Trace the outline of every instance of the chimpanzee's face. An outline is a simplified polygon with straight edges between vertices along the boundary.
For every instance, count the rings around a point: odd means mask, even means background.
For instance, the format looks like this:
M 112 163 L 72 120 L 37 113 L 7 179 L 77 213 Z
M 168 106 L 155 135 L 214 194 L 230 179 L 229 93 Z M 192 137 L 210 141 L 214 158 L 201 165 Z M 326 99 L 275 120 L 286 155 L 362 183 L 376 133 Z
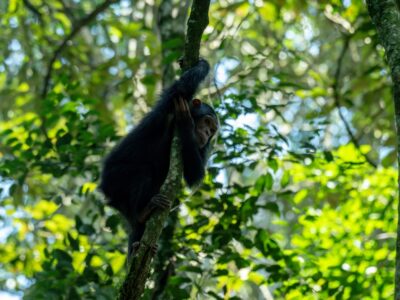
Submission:
M 206 115 L 202 117 L 195 121 L 195 127 L 196 139 L 198 144 L 200 148 L 203 148 L 215 134 L 218 128 L 218 126 L 217 122 L 214 117 L 209 115 Z

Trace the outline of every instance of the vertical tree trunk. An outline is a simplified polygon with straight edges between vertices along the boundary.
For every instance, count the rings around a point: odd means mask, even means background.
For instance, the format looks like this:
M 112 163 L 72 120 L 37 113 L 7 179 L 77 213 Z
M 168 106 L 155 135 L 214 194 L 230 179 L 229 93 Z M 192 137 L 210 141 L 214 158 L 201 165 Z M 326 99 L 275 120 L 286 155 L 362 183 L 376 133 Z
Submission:
M 138 249 L 132 259 L 128 274 L 120 290 L 119 299 L 124 300 L 135 300 L 140 298 L 144 290 L 146 281 L 149 275 L 152 258 L 151 247 L 156 244 L 169 213 L 168 211 L 155 211 L 146 223 L 146 227 Z M 208 24 L 208 11 L 210 0 L 193 0 L 191 14 L 189 18 L 182 66 L 184 71 L 197 62 L 199 57 L 199 50 L 201 38 L 204 30 Z M 178 189 L 179 191 L 182 175 L 182 167 L 180 145 L 176 132 L 175 132 L 171 148 L 170 168 L 166 179 L 159 192 L 171 199 L 175 199 Z
M 174 80 L 176 71 L 173 65 L 167 62 L 173 59 L 175 62 L 182 54 L 182 50 L 185 39 L 185 27 L 181 25 L 186 23 L 188 13 L 188 9 L 190 4 L 189 0 L 182 1 L 182 0 L 175 1 L 167 0 L 163 0 L 158 8 L 158 18 L 157 27 L 161 38 L 162 58 L 162 65 L 163 71 L 162 76 L 162 85 L 164 89 L 170 85 Z M 161 299 L 170 276 L 174 271 L 174 265 L 173 238 L 178 217 L 178 210 L 174 210 L 169 214 L 167 223 L 159 240 L 157 256 L 155 260 L 154 267 L 156 271 L 154 275 L 154 287 L 152 293 L 152 300 Z M 173 15 L 176 9 L 178 10 L 178 15 Z M 174 203 L 173 207 L 177 205 L 179 203 Z
M 395 109 L 395 116 L 397 140 L 398 169 L 400 173 L 400 16 L 396 1 L 394 0 L 366 0 L 368 9 L 373 22 L 375 24 L 381 43 L 385 49 L 388 62 L 391 71 L 391 75 L 393 83 L 393 97 Z M 395 299 L 400 300 L 400 202 L 399 200 L 398 213 L 396 252 L 395 283 Z M 400 189 L 400 182 L 398 179 L 398 192 Z

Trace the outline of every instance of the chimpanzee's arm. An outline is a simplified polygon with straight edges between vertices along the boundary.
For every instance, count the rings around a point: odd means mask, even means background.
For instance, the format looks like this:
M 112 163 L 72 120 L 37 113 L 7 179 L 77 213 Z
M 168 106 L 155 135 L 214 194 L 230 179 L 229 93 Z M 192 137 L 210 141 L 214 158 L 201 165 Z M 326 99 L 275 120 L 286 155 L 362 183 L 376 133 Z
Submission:
M 175 109 L 175 116 L 176 124 L 179 134 L 182 147 L 182 154 L 184 177 L 189 186 L 191 186 L 198 182 L 204 177 L 205 155 L 205 151 L 199 148 L 198 143 L 196 140 L 194 129 L 195 125 L 190 113 L 189 105 L 185 100 L 180 97 L 174 101 Z
M 176 88 L 178 92 L 178 96 L 180 96 L 187 101 L 191 101 L 198 87 L 208 74 L 210 69 L 210 67 L 207 61 L 201 58 L 197 64 L 197 65 L 186 71 L 181 77 L 171 88 L 174 89 Z
M 169 88 L 164 91 L 160 100 L 159 105 L 171 113 L 173 109 L 173 100 L 181 97 L 187 101 L 191 101 L 197 89 L 200 84 L 205 78 L 209 72 L 210 68 L 209 64 L 206 60 L 200 59 L 198 63 L 193 67 L 183 73 L 179 80 L 175 81 Z
M 164 131 L 168 124 L 168 115 L 173 112 L 174 107 L 173 100 L 181 97 L 187 101 L 191 101 L 199 85 L 205 78 L 209 72 L 210 67 L 207 61 L 200 59 L 196 65 L 183 73 L 179 80 L 175 81 L 172 85 L 163 92 L 157 104 L 153 109 L 143 120 L 139 126 L 147 133 L 150 128 L 150 132 L 149 135 L 153 135 L 154 132 Z
M 179 126 L 179 133 L 182 146 L 182 150 L 183 172 L 185 180 L 190 187 L 202 180 L 204 176 L 205 172 L 205 159 L 204 154 L 198 146 L 194 135 L 193 130 L 194 129 L 190 130 L 190 126 L 187 125 Z

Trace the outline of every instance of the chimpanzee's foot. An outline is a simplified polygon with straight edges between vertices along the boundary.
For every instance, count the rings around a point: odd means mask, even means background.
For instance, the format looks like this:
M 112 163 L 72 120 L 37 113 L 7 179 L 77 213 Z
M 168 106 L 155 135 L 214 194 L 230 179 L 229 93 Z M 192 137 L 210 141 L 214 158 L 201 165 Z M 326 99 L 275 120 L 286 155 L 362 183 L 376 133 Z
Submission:
M 139 249 L 140 243 L 139 241 L 136 241 L 129 245 L 127 259 L 127 267 L 129 270 L 129 267 L 131 264 L 133 258 L 136 254 Z
M 154 195 L 151 200 L 152 204 L 159 208 L 163 210 L 169 210 L 171 207 L 172 203 L 165 195 L 159 194 Z
M 136 241 L 132 243 L 130 249 L 129 257 L 130 257 L 134 256 L 137 251 L 138 251 L 140 244 L 140 242 L 138 241 Z

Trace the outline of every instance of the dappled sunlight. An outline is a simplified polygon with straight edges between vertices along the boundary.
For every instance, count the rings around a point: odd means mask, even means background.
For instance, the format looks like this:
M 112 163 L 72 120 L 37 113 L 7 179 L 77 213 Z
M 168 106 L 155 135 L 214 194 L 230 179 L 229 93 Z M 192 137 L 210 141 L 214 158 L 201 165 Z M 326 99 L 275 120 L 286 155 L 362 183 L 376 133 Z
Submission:
M 183 184 L 163 232 L 143 297 L 151 299 L 391 299 L 394 293 L 398 192 L 397 148 L 391 74 L 393 61 L 370 19 L 371 12 L 363 1 L 248 1 L 211 1 L 208 26 L 202 36 L 199 54 L 211 64 L 211 72 L 194 96 L 214 109 L 218 120 L 208 126 L 209 152 L 204 149 L 193 130 L 201 127 L 192 112 L 186 122 L 192 149 L 205 156 L 197 168 L 206 164 L 204 179 L 190 188 Z M 182 76 L 179 61 L 184 52 L 189 7 L 183 1 L 91 1 L 10 1 L 1 4 L 0 121 L 0 299 L 115 299 L 127 271 L 128 224 L 117 211 L 106 205 L 108 200 L 99 189 L 102 166 L 106 156 L 155 106 L 164 88 Z M 164 125 L 125 149 L 129 159 L 140 148 L 144 154 L 154 153 L 155 145 L 168 145 L 156 152 L 168 157 L 169 143 L 159 142 L 172 139 L 172 125 L 180 124 L 176 110 L 164 107 L 156 111 Z M 168 160 L 163 164 L 156 155 L 144 155 L 143 168 L 133 174 L 126 160 L 110 167 L 111 173 L 118 169 L 114 185 L 126 190 L 120 183 L 150 178 L 150 187 L 155 187 L 153 173 L 168 173 Z M 132 214 L 137 208 L 130 196 L 121 200 Z M 395 39 L 391 39 L 392 53 L 397 53 Z M 159 193 L 148 188 L 141 193 Z M 180 93 L 185 89 L 181 86 L 174 90 Z M 184 166 L 194 168 L 194 161 Z

